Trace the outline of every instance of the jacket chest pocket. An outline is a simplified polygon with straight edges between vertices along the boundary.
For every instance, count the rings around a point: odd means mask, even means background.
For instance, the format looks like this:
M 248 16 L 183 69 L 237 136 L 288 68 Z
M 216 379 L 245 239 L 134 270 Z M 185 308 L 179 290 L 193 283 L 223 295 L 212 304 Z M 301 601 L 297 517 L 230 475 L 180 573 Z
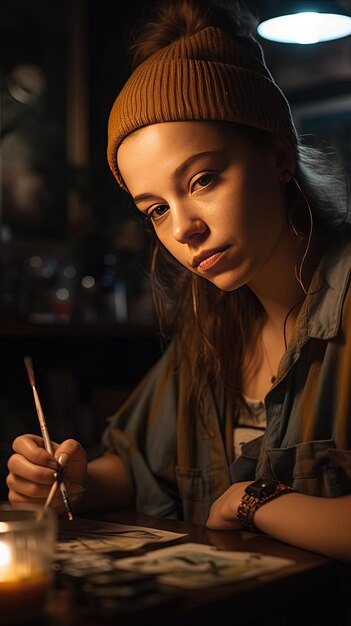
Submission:
M 297 491 L 310 495 L 329 497 L 335 497 L 351 492 L 351 451 L 336 450 L 334 440 L 317 440 L 302 443 L 283 449 L 271 449 L 267 450 L 273 476 L 282 482 L 292 485 Z

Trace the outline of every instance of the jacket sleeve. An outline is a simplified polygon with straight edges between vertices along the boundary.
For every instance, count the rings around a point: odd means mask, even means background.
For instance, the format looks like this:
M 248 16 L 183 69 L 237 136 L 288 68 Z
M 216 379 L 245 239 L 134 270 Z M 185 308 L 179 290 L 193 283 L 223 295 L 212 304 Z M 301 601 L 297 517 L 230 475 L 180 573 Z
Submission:
M 140 382 L 127 400 L 115 414 L 108 418 L 108 425 L 102 435 L 102 442 L 105 449 L 117 454 L 121 457 L 129 472 L 134 486 L 136 509 L 148 514 L 163 517 L 177 517 L 177 500 L 174 487 L 174 471 L 176 448 L 176 422 L 178 386 L 177 374 L 174 364 L 173 350 L 171 344 Z

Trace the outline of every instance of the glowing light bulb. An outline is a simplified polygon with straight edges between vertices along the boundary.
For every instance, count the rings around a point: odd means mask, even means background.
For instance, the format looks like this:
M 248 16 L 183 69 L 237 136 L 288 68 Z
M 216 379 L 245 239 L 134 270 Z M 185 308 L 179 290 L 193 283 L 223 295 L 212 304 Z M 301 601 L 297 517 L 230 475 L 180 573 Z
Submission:
M 351 17 L 343 15 L 327 13 L 309 12 L 308 11 L 289 15 L 285 15 L 270 19 L 263 22 L 258 26 L 257 31 L 259 35 L 267 39 L 284 43 L 311 44 L 341 38 L 351 34 Z

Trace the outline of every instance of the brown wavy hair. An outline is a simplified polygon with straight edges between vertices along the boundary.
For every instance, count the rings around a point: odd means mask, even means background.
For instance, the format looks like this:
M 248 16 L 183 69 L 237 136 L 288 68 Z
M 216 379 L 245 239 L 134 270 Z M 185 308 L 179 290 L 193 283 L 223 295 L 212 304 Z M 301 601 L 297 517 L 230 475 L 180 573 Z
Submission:
M 221 385 L 233 409 L 243 403 L 241 393 L 244 356 L 248 345 L 253 345 L 262 327 L 265 317 L 265 312 L 260 302 L 250 289 L 245 286 L 231 292 L 222 291 L 210 282 L 190 272 L 174 259 L 154 235 L 153 250 L 151 258 L 151 277 L 154 300 L 162 337 L 173 340 L 178 362 L 182 363 L 189 381 L 189 401 L 194 402 L 200 414 L 206 387 Z M 138 34 L 133 33 L 133 41 L 130 47 L 131 61 L 133 69 L 159 49 L 186 34 L 193 34 L 207 26 L 222 26 L 236 36 L 248 40 L 255 37 L 256 18 L 242 3 L 234 1 L 230 11 L 209 0 L 173 0 L 157 4 L 150 19 L 142 24 Z M 320 150 L 304 144 L 301 137 L 296 149 L 297 165 L 295 175 L 312 208 L 315 228 L 321 233 L 330 233 L 337 228 L 345 227 L 346 190 L 344 174 L 333 151 L 323 155 Z M 298 191 L 293 182 L 287 185 L 287 206 L 294 206 L 294 217 L 302 228 L 298 212 L 306 213 L 305 202 L 298 198 Z M 235 125 L 256 143 L 267 145 L 273 139 L 269 133 L 252 128 Z

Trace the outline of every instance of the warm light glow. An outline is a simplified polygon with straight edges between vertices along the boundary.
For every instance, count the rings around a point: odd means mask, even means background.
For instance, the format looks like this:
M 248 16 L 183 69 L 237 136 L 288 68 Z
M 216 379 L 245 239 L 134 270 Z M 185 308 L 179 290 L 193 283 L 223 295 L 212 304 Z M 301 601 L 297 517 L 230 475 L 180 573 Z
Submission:
M 81 281 L 81 285 L 86 289 L 90 289 L 94 287 L 95 283 L 95 281 L 94 277 L 90 275 L 87 275 L 83 277 Z
M 259 35 L 267 39 L 279 42 L 286 43 L 311 44 L 341 38 L 351 34 L 351 17 L 335 14 L 312 12 L 302 12 L 289 15 L 282 16 L 267 20 L 259 25 L 257 30 Z
M 0 541 L 0 567 L 4 567 L 8 565 L 11 561 L 11 553 L 9 547 L 2 541 Z
M 11 551 L 8 545 L 4 542 L 0 540 L 0 583 L 7 581 L 11 577 L 12 567 L 12 556 Z

